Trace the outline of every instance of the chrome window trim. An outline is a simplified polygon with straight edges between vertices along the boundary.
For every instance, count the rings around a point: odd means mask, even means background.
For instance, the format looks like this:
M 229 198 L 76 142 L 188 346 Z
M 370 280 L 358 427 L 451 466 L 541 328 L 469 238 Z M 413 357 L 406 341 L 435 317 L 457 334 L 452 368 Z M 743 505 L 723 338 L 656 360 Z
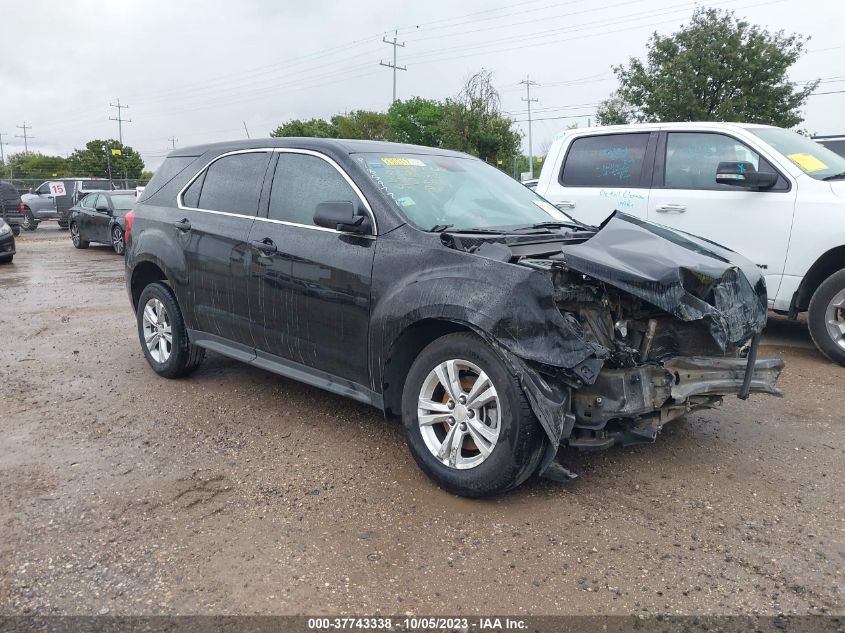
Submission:
M 363 193 L 357 185 L 340 165 L 330 157 L 315 150 L 292 148 L 266 147 L 235 150 L 217 156 L 204 165 L 183 187 L 177 194 L 177 207 L 181 210 L 197 211 L 234 217 L 249 218 L 261 221 L 348 235 L 374 239 L 378 234 L 378 228 L 375 216 L 369 203 Z M 310 155 L 323 160 L 332 166 L 337 171 L 353 190 L 369 215 L 373 228 L 373 233 L 365 235 L 348 232 L 322 227 L 260 217 L 256 214 L 252 215 L 233 213 L 185 206 L 183 202 L 183 195 L 187 190 L 212 164 L 221 159 L 228 156 L 246 153 L 282 153 Z

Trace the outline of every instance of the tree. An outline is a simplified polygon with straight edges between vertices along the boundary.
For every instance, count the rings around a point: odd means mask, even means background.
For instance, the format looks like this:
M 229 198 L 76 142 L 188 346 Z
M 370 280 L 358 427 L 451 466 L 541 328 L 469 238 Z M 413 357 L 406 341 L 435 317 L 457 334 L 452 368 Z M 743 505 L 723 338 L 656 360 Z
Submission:
M 116 179 L 123 178 L 139 179 L 144 169 L 144 163 L 140 155 L 129 146 L 123 145 L 114 139 L 104 140 L 95 139 L 86 143 L 85 149 L 77 149 L 67 159 L 69 168 L 74 176 L 87 177 L 106 177 L 110 174 L 108 168 L 110 163 L 112 177 Z M 121 155 L 114 155 L 111 150 L 119 150 Z
M 7 156 L 9 172 L 16 178 L 29 179 L 48 179 L 54 177 L 60 177 L 68 175 L 68 167 L 66 159 L 60 156 L 50 156 L 35 152 L 20 152 Z
M 329 138 L 337 138 L 337 131 L 331 123 L 323 119 L 314 118 L 307 120 L 294 119 L 279 126 L 269 134 L 272 137 L 306 137 Z
M 432 147 L 439 147 L 442 141 L 442 132 L 441 128 L 445 112 L 444 104 L 438 101 L 418 97 L 414 97 L 405 101 L 397 100 L 390 107 L 387 114 L 390 128 L 390 140 Z
M 804 51 L 806 37 L 779 31 L 773 34 L 760 27 L 737 19 L 734 12 L 701 8 L 696 10 L 689 25 L 672 35 L 663 37 L 655 33 L 651 37 L 645 62 L 632 57 L 627 65 L 614 67 L 620 86 L 616 93 L 600 106 L 597 117 L 600 124 L 670 121 L 740 121 L 792 127 L 803 121 L 800 109 L 818 84 L 811 82 L 799 88 L 787 78 L 787 72 Z
M 390 129 L 388 115 L 384 113 L 371 111 L 359 110 L 348 114 L 332 116 L 331 123 L 336 133 L 335 137 L 339 138 L 373 140 L 384 140 L 388 138 Z
M 498 93 L 492 84 L 492 72 L 483 70 L 469 77 L 457 99 L 447 99 L 444 104 L 444 116 L 441 126 L 442 146 L 473 154 L 486 161 L 496 165 L 497 159 L 506 160 L 517 154 L 521 138 L 520 133 L 513 129 L 514 121 L 502 115 L 499 108 L 500 100 Z

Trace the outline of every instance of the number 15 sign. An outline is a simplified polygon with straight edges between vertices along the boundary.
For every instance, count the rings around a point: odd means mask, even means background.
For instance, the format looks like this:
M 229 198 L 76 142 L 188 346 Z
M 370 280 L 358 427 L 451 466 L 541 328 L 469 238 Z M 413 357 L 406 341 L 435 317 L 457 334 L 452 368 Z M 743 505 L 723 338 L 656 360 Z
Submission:
M 59 181 L 60 182 L 50 182 L 49 185 L 51 195 L 56 196 L 62 196 L 66 195 L 64 183 Z

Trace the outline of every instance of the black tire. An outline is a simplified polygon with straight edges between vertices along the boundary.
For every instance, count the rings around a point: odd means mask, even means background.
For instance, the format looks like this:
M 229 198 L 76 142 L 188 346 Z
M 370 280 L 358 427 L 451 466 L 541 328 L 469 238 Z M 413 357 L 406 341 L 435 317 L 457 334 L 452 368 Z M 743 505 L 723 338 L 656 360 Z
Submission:
M 831 306 L 831 302 L 841 293 L 845 292 L 845 268 L 835 273 L 822 282 L 813 295 L 809 304 L 808 321 L 809 330 L 813 341 L 817 347 L 827 358 L 845 367 L 845 343 L 841 338 L 838 343 L 828 330 L 828 311 Z M 834 308 L 834 317 L 845 322 L 845 304 L 838 309 Z
M 21 232 L 21 228 L 20 225 L 11 225 L 11 229 L 13 234 L 15 237 L 19 236 Z
M 60 230 L 68 230 L 69 226 L 69 222 L 65 222 L 59 221 L 58 226 Z
M 136 313 L 137 329 L 142 349 L 147 360 L 153 370 L 159 375 L 166 378 L 177 378 L 185 376 L 197 369 L 203 361 L 205 354 L 205 349 L 191 344 L 183 318 L 172 289 L 164 283 L 154 282 L 145 287 L 141 294 Z M 169 357 L 163 362 L 154 359 L 145 341 L 143 318 L 145 308 L 151 299 L 156 299 L 162 303 L 168 314 L 172 339 Z
M 517 487 L 533 474 L 541 461 L 546 441 L 545 433 L 535 417 L 516 377 L 511 374 L 498 354 L 476 335 L 469 333 L 456 333 L 439 338 L 424 348 L 412 365 L 405 382 L 402 401 L 403 422 L 407 442 L 415 460 L 422 470 L 444 490 L 466 497 L 479 497 L 498 494 Z M 437 365 L 451 359 L 468 360 L 486 373 L 498 394 L 500 407 L 500 428 L 498 440 L 487 458 L 477 465 L 461 470 L 445 464 L 432 453 L 422 435 L 418 421 L 418 399 L 427 377 Z
M 121 256 L 125 254 L 125 245 L 123 231 L 119 225 L 115 225 L 112 227 L 111 234 L 112 246 L 116 253 Z
M 35 231 L 37 228 L 39 223 L 34 216 L 31 210 L 27 207 L 25 207 L 24 212 L 24 217 L 21 226 L 24 230 L 31 231 Z
M 0 264 L 5 264 L 12 263 L 14 255 L 7 255 L 0 257 Z
M 72 242 L 75 248 L 80 249 L 86 249 L 90 246 L 90 242 L 81 238 L 78 223 L 72 221 L 70 228 Z

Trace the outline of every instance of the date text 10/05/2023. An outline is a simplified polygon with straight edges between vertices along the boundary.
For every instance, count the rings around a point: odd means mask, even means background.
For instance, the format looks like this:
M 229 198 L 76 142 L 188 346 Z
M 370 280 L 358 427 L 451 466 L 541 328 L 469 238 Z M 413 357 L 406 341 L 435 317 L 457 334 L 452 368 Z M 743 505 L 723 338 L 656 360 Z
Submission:
M 307 623 L 308 629 L 320 631 L 337 630 L 391 630 L 395 627 L 405 631 L 426 630 L 513 630 L 517 631 L 527 629 L 527 624 L 525 620 L 517 618 L 483 617 L 474 618 L 458 617 L 442 617 L 424 616 L 418 617 L 406 616 L 404 617 L 340 617 L 332 618 L 326 617 L 308 618 Z

